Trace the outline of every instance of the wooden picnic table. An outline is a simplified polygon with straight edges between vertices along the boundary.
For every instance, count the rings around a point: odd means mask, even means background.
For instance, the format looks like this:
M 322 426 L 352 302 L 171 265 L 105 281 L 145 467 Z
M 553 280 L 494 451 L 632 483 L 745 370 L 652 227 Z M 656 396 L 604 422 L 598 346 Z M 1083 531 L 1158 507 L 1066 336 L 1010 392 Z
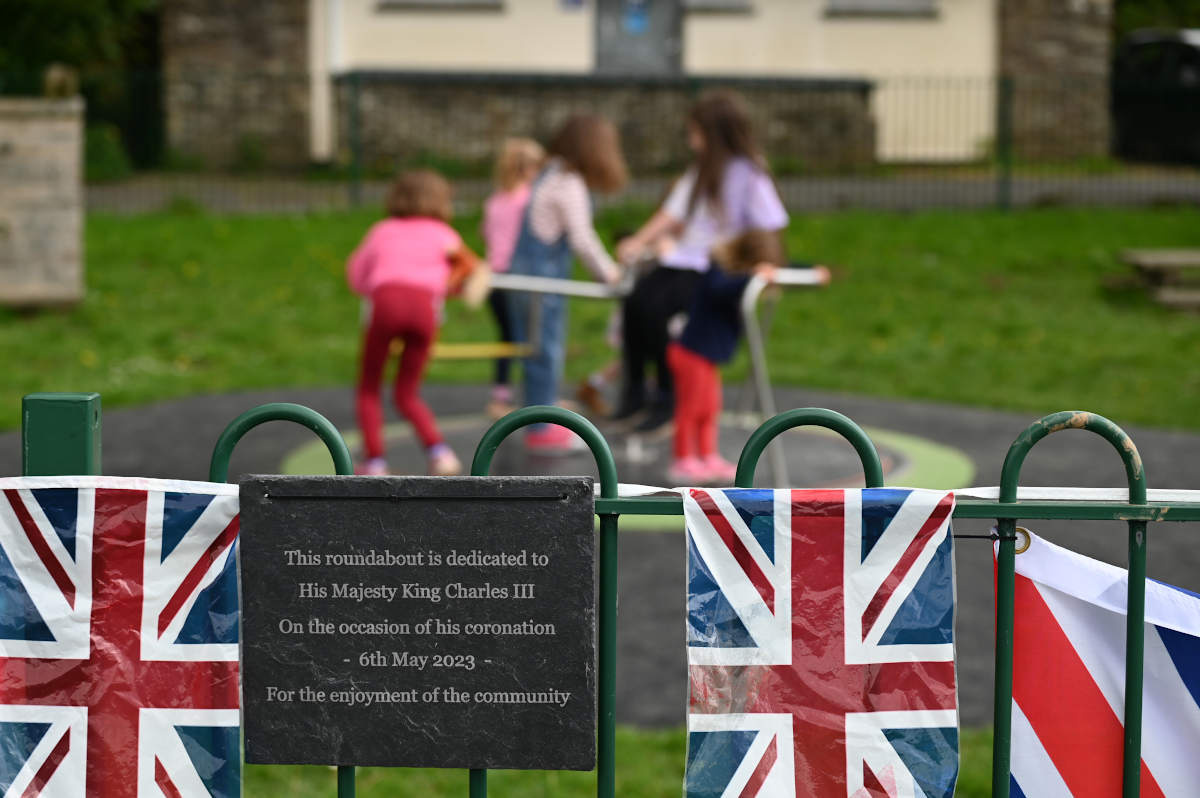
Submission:
M 1200 249 L 1140 249 L 1123 251 L 1122 260 L 1135 268 L 1157 302 L 1170 307 L 1200 310 Z

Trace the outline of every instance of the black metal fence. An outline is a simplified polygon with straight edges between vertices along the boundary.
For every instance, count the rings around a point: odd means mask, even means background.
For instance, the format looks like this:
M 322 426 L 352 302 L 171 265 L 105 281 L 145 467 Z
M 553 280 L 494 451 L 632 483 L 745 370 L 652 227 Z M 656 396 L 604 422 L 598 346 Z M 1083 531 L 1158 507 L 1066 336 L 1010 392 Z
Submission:
M 530 136 L 545 141 L 568 114 L 583 110 L 603 113 L 619 126 L 633 179 L 623 195 L 601 201 L 657 201 L 688 160 L 684 131 L 687 108 L 706 88 L 729 87 L 743 94 L 785 200 L 795 211 L 846 208 L 998 207 L 1073 204 L 1132 205 L 1200 202 L 1200 88 L 1112 84 L 1105 76 L 1047 76 L 1036 81 L 981 77 L 891 77 L 870 79 L 698 77 L 631 79 L 586 75 L 452 74 L 360 71 L 317 82 L 296 74 L 232 74 L 215 71 L 196 75 L 141 73 L 84 75 L 79 86 L 89 102 L 86 161 L 88 207 L 97 211 L 140 212 L 187 204 L 224 212 L 298 212 L 377 204 L 396 170 L 417 166 L 434 167 L 454 181 L 460 205 L 475 206 L 489 191 L 493 155 L 505 136 Z M 36 80 L 0 75 L 0 94 L 39 91 Z

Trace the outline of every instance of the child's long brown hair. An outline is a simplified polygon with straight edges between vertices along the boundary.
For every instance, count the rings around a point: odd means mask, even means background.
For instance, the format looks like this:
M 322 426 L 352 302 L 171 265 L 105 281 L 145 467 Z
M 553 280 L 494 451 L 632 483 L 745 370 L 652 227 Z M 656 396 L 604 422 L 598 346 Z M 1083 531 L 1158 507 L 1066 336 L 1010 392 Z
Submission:
M 785 255 L 780 232 L 760 229 L 751 229 L 713 247 L 712 254 L 714 259 L 721 268 L 731 273 L 737 274 L 748 273 L 760 264 L 767 263 L 780 267 L 785 266 Z
M 749 116 L 739 95 L 728 90 L 715 90 L 702 95 L 690 111 L 688 119 L 699 130 L 704 142 L 704 147 L 697 157 L 697 177 L 688 205 L 689 216 L 694 211 L 701 198 L 705 198 L 719 211 L 721 207 L 721 190 L 725 169 L 730 160 L 739 156 L 747 157 L 765 171 L 766 163 L 754 135 Z
M 439 173 L 425 169 L 404 172 L 400 174 L 389 190 L 385 205 L 387 215 L 400 218 L 417 216 L 430 217 L 449 222 L 452 216 L 452 190 L 450 185 Z
M 580 114 L 568 118 L 561 127 L 548 148 L 549 155 L 561 158 L 570 169 L 579 173 L 590 189 L 606 192 L 614 192 L 623 187 L 627 179 L 627 170 L 617 131 L 613 124 L 601 116 L 589 114 Z

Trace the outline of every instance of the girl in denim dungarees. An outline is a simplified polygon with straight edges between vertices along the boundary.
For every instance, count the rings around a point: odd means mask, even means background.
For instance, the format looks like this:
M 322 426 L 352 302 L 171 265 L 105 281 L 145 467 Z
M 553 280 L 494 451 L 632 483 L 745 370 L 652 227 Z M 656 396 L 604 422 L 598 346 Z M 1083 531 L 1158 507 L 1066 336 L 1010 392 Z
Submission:
M 568 278 L 573 251 L 599 280 L 612 284 L 619 280 L 620 270 L 606 252 L 593 227 L 589 190 L 616 191 L 625 183 L 625 166 L 616 130 L 607 120 L 595 115 L 578 115 L 567 120 L 548 149 L 549 163 L 534 182 L 510 265 L 510 273 L 545 277 Z M 560 295 L 539 294 L 540 307 L 537 349 L 524 360 L 524 403 L 528 405 L 552 405 L 556 402 L 563 369 L 566 323 L 566 298 Z M 526 436 L 526 447 L 535 452 L 564 453 L 577 447 L 577 438 L 565 428 L 554 425 L 533 425 Z M 532 337 L 529 327 L 531 300 L 529 293 L 514 292 L 512 306 L 513 327 L 516 339 L 527 343 Z

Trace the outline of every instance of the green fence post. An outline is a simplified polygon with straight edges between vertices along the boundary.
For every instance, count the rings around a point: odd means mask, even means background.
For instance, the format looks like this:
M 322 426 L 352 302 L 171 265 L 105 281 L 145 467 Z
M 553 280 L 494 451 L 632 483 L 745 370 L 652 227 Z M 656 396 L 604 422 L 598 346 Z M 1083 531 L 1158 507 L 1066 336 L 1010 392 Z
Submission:
M 997 168 L 996 189 L 996 204 L 999 209 L 1006 210 L 1011 209 L 1012 193 L 1014 134 L 1013 126 L 1014 82 L 1010 75 L 1001 75 L 997 83 L 996 132 L 995 139 Z
M 756 465 L 768 443 L 788 429 L 803 426 L 820 426 L 836 432 L 852 444 L 859 456 L 864 468 L 865 483 L 867 487 L 882 487 L 884 483 L 882 467 L 877 450 L 865 431 L 849 418 L 835 411 L 823 408 L 798 408 L 781 413 L 762 423 L 752 434 L 745 445 L 739 458 L 734 483 L 738 487 L 752 487 Z
M 356 70 L 350 74 L 348 98 L 348 134 L 351 156 L 349 190 L 351 207 L 359 207 L 362 202 L 363 142 L 362 138 L 361 99 L 361 74 Z
M 993 798 L 1008 798 L 1010 793 L 1015 569 L 1015 518 L 999 519 L 997 528 L 1000 536 L 997 569 L 997 632 L 994 691 Z M 1126 640 L 1125 723 L 1123 770 L 1123 795 L 1127 798 L 1139 796 L 1143 673 L 1146 548 L 1146 521 L 1130 521 Z M 1084 411 L 1064 411 L 1046 416 L 1027 427 L 1010 447 L 1003 464 L 999 499 L 1001 503 L 1016 503 L 1020 468 L 1031 447 L 1047 435 L 1066 429 L 1084 429 L 1102 436 L 1116 449 L 1124 464 L 1129 491 L 1129 504 L 1146 505 L 1147 495 L 1144 468 L 1136 446 L 1121 428 L 1104 417 Z
M 24 396 L 22 402 L 22 473 L 26 476 L 97 475 L 101 472 L 101 396 L 96 393 L 35 393 Z
M 615 739 L 617 586 L 618 516 L 614 513 L 599 514 L 600 522 L 599 608 L 598 617 L 599 654 L 597 770 L 597 798 L 615 798 Z M 471 469 L 472 475 L 480 476 L 488 474 L 493 456 L 503 439 L 519 428 L 536 423 L 554 423 L 569 428 L 583 439 L 590 449 L 597 464 L 601 487 L 600 496 L 605 499 L 616 499 L 619 494 L 615 462 L 607 442 L 592 423 L 576 413 L 552 406 L 533 406 L 518 410 L 497 421 L 485 433 L 477 447 Z M 472 771 L 471 798 L 484 798 L 486 794 L 485 774 L 481 779 L 481 792 L 476 792 L 475 773 L 486 774 L 486 771 Z
M 258 425 L 276 420 L 289 421 L 309 428 L 326 444 L 338 475 L 349 475 L 353 473 L 353 465 L 350 452 L 337 428 L 323 416 L 310 408 L 290 403 L 269 403 L 248 410 L 230 422 L 220 436 L 214 448 L 210 463 L 209 480 L 215 482 L 223 482 L 228 480 L 229 461 L 236 445 L 245 434 Z M 355 768 L 351 766 L 339 766 L 337 770 L 338 798 L 355 798 Z

